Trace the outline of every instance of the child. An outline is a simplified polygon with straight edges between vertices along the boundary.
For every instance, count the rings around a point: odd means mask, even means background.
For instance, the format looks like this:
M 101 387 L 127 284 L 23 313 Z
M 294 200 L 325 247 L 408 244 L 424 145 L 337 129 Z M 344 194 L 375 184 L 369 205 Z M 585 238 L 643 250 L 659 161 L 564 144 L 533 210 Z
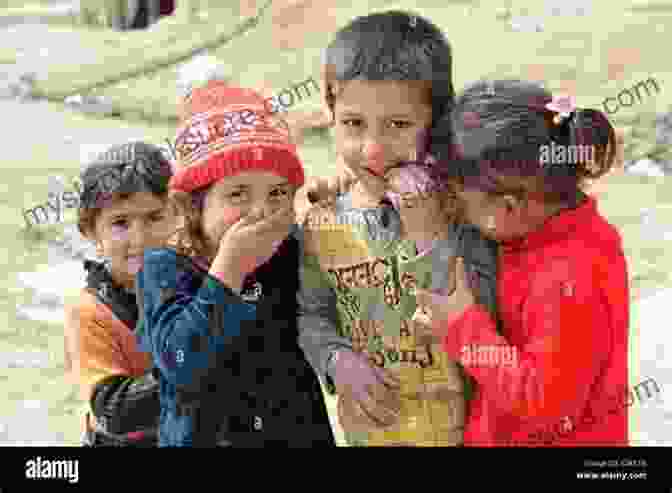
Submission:
M 613 165 L 617 150 L 614 130 L 604 114 L 590 109 L 561 108 L 560 100 L 538 85 L 522 81 L 500 80 L 471 84 L 458 99 L 451 120 L 444 123 L 455 130 L 459 152 L 463 159 L 461 199 L 467 219 L 500 244 L 499 298 L 503 324 L 503 335 L 496 334 L 490 316 L 475 303 L 459 262 L 455 292 L 447 298 L 420 291 L 419 298 L 430 305 L 436 331 L 443 341 L 444 351 L 452 358 L 471 359 L 482 348 L 490 348 L 495 357 L 488 363 L 464 364 L 466 370 L 476 381 L 481 392 L 475 400 L 465 435 L 465 444 L 493 446 L 512 444 L 570 446 L 628 446 L 628 414 L 610 400 L 628 386 L 628 277 L 620 233 L 598 213 L 596 200 L 581 192 L 582 181 L 602 177 Z M 506 354 L 515 354 L 512 364 L 502 364 Z
M 449 258 L 455 254 L 448 249 L 434 247 L 432 255 L 419 255 L 413 240 L 421 239 L 423 250 L 436 239 L 450 240 L 453 250 L 469 258 L 469 269 L 482 279 L 479 299 L 496 313 L 494 290 L 496 258 L 495 246 L 467 227 L 453 224 L 452 218 L 426 215 L 441 212 L 440 203 L 425 203 L 419 208 L 425 228 L 408 223 L 413 214 L 402 208 L 402 216 L 384 198 L 389 189 L 387 181 L 402 162 L 418 161 L 423 168 L 425 159 L 416 155 L 425 151 L 428 142 L 421 137 L 453 103 L 450 46 L 440 31 L 425 18 L 394 11 L 360 17 L 338 32 L 327 50 L 323 76 L 323 93 L 334 124 L 337 156 L 358 179 L 351 193 L 340 196 L 333 206 L 319 204 L 307 214 L 304 232 L 300 325 L 302 346 L 316 372 L 323 378 L 330 393 L 338 393 L 339 417 L 350 445 L 461 445 L 465 403 L 464 382 L 459 367 L 416 336 L 416 302 L 410 288 L 415 285 L 441 284 L 430 272 L 447 272 Z M 399 241 L 403 232 L 409 241 Z
M 140 141 L 111 147 L 84 170 L 81 176 L 81 189 L 78 216 L 78 228 L 83 235 L 96 243 L 98 255 L 106 259 L 103 263 L 85 260 L 84 267 L 88 271 L 87 286 L 82 292 L 78 304 L 67 307 L 65 320 L 66 354 L 69 370 L 80 383 L 83 397 L 90 404 L 90 412 L 86 413 L 85 444 L 89 446 L 129 446 L 156 447 L 156 430 L 159 413 L 158 383 L 151 373 L 151 358 L 139 349 L 133 334 L 138 316 L 133 284 L 145 248 L 159 246 L 175 231 L 176 217 L 167 200 L 171 168 L 158 147 Z
M 296 189 L 304 182 L 304 170 L 285 126 L 266 111 L 263 97 L 252 91 L 233 87 L 215 79 L 190 91 L 184 102 L 184 121 L 175 140 L 178 167 L 170 183 L 171 192 L 185 218 L 185 232 L 176 246 L 177 250 L 159 249 L 145 251 L 145 264 L 137 279 L 144 317 L 140 340 L 151 353 L 159 374 L 162 404 L 158 446 L 232 447 L 259 447 L 275 445 L 297 447 L 335 445 L 330 424 L 318 382 L 297 343 L 298 242 L 291 232 L 294 222 L 292 205 Z

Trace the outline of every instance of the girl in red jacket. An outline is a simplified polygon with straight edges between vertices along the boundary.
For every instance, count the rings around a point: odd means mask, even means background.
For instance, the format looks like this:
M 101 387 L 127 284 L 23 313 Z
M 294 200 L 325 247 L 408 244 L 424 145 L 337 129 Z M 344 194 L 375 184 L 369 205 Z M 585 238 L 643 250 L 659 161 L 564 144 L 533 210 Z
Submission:
M 473 301 L 474 284 L 465 277 L 461 259 L 457 259 L 455 288 L 450 294 L 419 291 L 418 300 L 432 310 L 433 333 L 440 337 L 448 356 L 459 360 L 478 384 L 465 431 L 465 446 L 628 446 L 628 417 L 626 412 L 629 302 L 626 262 L 619 232 L 598 213 L 596 200 L 582 192 L 584 181 L 604 175 L 614 164 L 617 145 L 613 128 L 601 111 L 574 108 L 570 97 L 554 97 L 536 83 L 505 81 L 479 81 L 466 88 L 449 118 L 441 124 L 451 128 L 456 140 L 445 145 L 444 157 L 458 155 L 458 162 L 447 162 L 446 166 L 458 171 L 462 187 L 459 193 L 465 218 L 499 243 L 498 303 L 503 323 L 503 335 L 498 334 L 491 316 Z

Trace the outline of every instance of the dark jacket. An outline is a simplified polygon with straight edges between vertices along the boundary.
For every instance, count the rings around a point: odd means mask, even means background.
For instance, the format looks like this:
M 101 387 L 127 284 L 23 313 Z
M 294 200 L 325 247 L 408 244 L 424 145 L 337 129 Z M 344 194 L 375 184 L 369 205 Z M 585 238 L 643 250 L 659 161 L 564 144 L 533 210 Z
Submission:
M 319 383 L 297 342 L 298 243 L 291 235 L 268 262 L 246 279 L 240 296 L 211 276 L 191 260 L 167 249 L 146 250 L 143 270 L 138 274 L 138 286 L 144 326 L 140 334 L 141 342 L 152 354 L 160 381 L 162 405 L 158 446 L 212 447 L 216 446 L 259 447 L 276 445 L 288 447 L 309 447 L 335 444 Z
M 86 281 L 87 286 L 80 299 L 79 305 L 75 309 L 77 316 L 71 318 L 70 331 L 66 331 L 66 336 L 75 341 L 78 354 L 67 355 L 80 363 L 75 370 L 86 399 L 89 401 L 92 416 L 87 414 L 84 446 L 114 446 L 155 447 L 157 442 L 157 430 L 159 411 L 159 386 L 151 371 L 151 361 L 139 351 L 132 334 L 135 329 L 138 315 L 135 295 L 116 285 L 104 264 L 88 260 L 83 264 L 88 273 Z

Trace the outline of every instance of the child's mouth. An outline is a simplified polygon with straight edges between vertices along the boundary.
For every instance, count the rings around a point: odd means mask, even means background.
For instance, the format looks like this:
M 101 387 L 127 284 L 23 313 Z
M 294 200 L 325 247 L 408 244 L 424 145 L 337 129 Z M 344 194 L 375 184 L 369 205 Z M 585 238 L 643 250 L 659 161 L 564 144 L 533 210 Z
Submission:
M 369 162 L 365 168 L 368 172 L 375 176 L 379 178 L 383 178 L 385 174 L 387 169 L 384 162 Z

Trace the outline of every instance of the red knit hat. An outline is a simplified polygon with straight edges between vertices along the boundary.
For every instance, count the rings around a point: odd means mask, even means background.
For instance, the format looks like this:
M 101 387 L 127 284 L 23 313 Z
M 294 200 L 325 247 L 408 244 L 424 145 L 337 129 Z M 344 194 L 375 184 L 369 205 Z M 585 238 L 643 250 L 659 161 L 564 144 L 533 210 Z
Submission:
M 178 130 L 174 146 L 176 155 L 176 169 L 170 183 L 170 188 L 187 192 L 209 185 L 223 178 L 249 171 L 265 171 L 287 178 L 292 185 L 303 186 L 305 179 L 304 171 L 295 146 L 291 143 L 289 128 L 283 120 L 271 115 L 263 97 L 252 90 L 229 86 L 223 81 L 211 80 L 204 87 L 196 88 L 185 98 L 182 109 L 183 123 Z

